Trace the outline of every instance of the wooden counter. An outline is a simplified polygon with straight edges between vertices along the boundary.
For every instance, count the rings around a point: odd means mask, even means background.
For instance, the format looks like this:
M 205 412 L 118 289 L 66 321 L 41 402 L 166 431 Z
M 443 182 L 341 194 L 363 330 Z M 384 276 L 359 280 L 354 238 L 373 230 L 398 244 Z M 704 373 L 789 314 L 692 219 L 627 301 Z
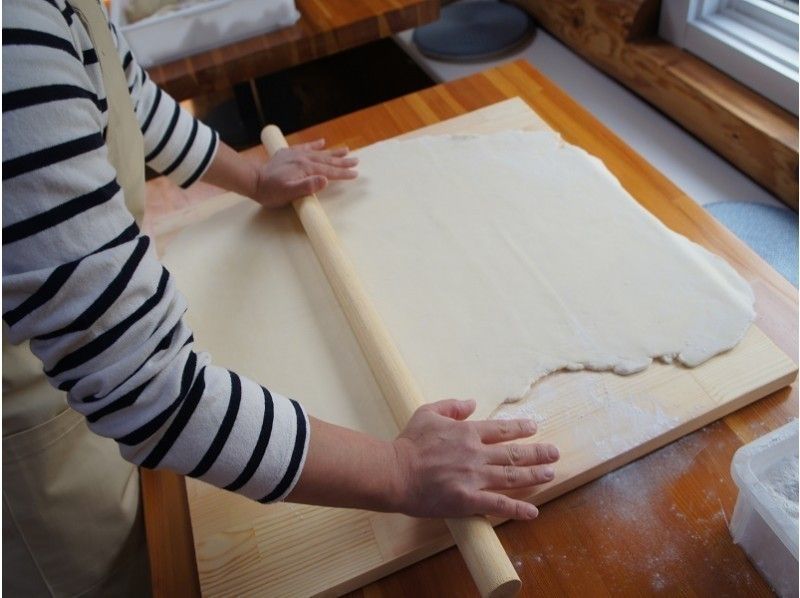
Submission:
M 178 101 L 204 93 L 229 89 L 235 84 L 387 37 L 395 33 L 427 23 L 438 18 L 440 3 L 436 0 L 296 0 L 297 7 L 302 16 L 296 25 L 147 69 L 151 78 Z
M 727 528 L 737 493 L 729 472 L 732 455 L 738 447 L 798 416 L 797 390 L 795 384 L 600 479 L 544 505 L 536 522 L 509 522 L 496 529 L 524 581 L 524 596 L 671 593 L 737 595 L 770 595 L 770 590 L 732 540 Z M 426 90 L 325 123 L 289 137 L 290 144 L 323 136 L 332 144 L 343 143 L 356 148 L 518 95 L 569 141 L 600 157 L 633 195 L 668 226 L 725 257 L 751 284 L 756 292 L 757 325 L 785 352 L 797 360 L 797 291 L 734 236 L 546 78 L 522 61 Z M 197 586 L 191 534 L 177 477 L 169 473 L 143 471 L 143 490 L 155 594 L 159 596 L 186 595 Z M 473 596 L 476 591 L 458 552 L 452 548 L 357 591 L 353 596 Z M 188 194 L 158 179 L 149 183 L 149 217 L 157 219 L 170 210 L 215 193 L 209 186 L 197 185 Z M 264 155 L 258 147 L 247 153 Z

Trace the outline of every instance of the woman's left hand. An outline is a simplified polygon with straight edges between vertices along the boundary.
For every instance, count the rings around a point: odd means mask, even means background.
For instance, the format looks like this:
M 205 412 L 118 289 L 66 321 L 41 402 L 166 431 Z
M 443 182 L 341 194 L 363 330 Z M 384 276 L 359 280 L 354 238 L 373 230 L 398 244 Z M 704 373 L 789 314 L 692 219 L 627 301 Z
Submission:
M 359 161 L 356 157 L 348 156 L 349 148 L 343 147 L 325 149 L 325 139 L 319 139 L 314 141 L 279 150 L 265 163 L 258 168 L 258 172 L 255 192 L 252 198 L 267 208 L 277 208 L 287 204 L 296 199 L 323 190 L 330 180 L 354 179 L 358 175 L 353 169 Z

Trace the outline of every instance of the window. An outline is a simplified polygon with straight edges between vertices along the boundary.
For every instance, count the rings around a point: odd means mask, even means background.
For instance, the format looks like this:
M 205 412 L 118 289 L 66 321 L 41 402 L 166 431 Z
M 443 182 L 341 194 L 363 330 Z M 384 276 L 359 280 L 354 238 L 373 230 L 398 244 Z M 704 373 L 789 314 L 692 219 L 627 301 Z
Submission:
M 693 53 L 794 114 L 798 114 L 798 2 L 791 0 L 663 0 L 659 30 L 661 37 Z

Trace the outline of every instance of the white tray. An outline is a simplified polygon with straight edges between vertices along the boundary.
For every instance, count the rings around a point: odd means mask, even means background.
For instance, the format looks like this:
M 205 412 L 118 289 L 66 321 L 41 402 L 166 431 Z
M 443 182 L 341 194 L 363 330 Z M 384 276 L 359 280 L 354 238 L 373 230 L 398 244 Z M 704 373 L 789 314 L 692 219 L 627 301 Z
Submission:
M 731 468 L 732 476 L 739 489 L 739 493 L 730 526 L 734 541 L 744 549 L 750 559 L 780 597 L 798 597 L 798 530 L 797 507 L 798 421 L 795 420 L 742 447 L 735 453 Z
M 147 18 L 132 24 L 127 23 L 124 10 L 130 0 L 113 0 L 110 17 L 128 41 L 138 62 L 145 68 L 222 46 L 254 36 L 293 25 L 300 17 L 293 0 L 213 0 L 191 4 L 187 7 Z

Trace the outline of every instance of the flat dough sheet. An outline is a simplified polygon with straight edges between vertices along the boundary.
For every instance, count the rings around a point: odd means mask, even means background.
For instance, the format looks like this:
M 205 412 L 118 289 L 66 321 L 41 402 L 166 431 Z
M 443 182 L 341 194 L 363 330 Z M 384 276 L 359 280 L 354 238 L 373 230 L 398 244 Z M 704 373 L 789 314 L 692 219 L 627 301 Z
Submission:
M 557 370 L 611 370 L 625 375 L 643 370 L 656 358 L 692 367 L 738 344 L 754 318 L 752 289 L 725 261 L 663 226 L 628 194 L 600 161 L 551 132 L 514 131 L 477 136 L 441 136 L 382 142 L 359 151 L 359 180 L 332 185 L 319 196 L 364 286 L 426 396 L 432 401 L 448 397 L 477 398 L 477 417 L 488 417 L 503 401 L 521 398 L 536 380 Z M 292 211 L 268 213 L 246 202 L 184 231 L 169 246 L 164 259 L 190 303 L 189 319 L 200 347 L 210 350 L 216 361 L 308 405 L 312 415 L 387 437 L 396 433 L 389 412 Z

